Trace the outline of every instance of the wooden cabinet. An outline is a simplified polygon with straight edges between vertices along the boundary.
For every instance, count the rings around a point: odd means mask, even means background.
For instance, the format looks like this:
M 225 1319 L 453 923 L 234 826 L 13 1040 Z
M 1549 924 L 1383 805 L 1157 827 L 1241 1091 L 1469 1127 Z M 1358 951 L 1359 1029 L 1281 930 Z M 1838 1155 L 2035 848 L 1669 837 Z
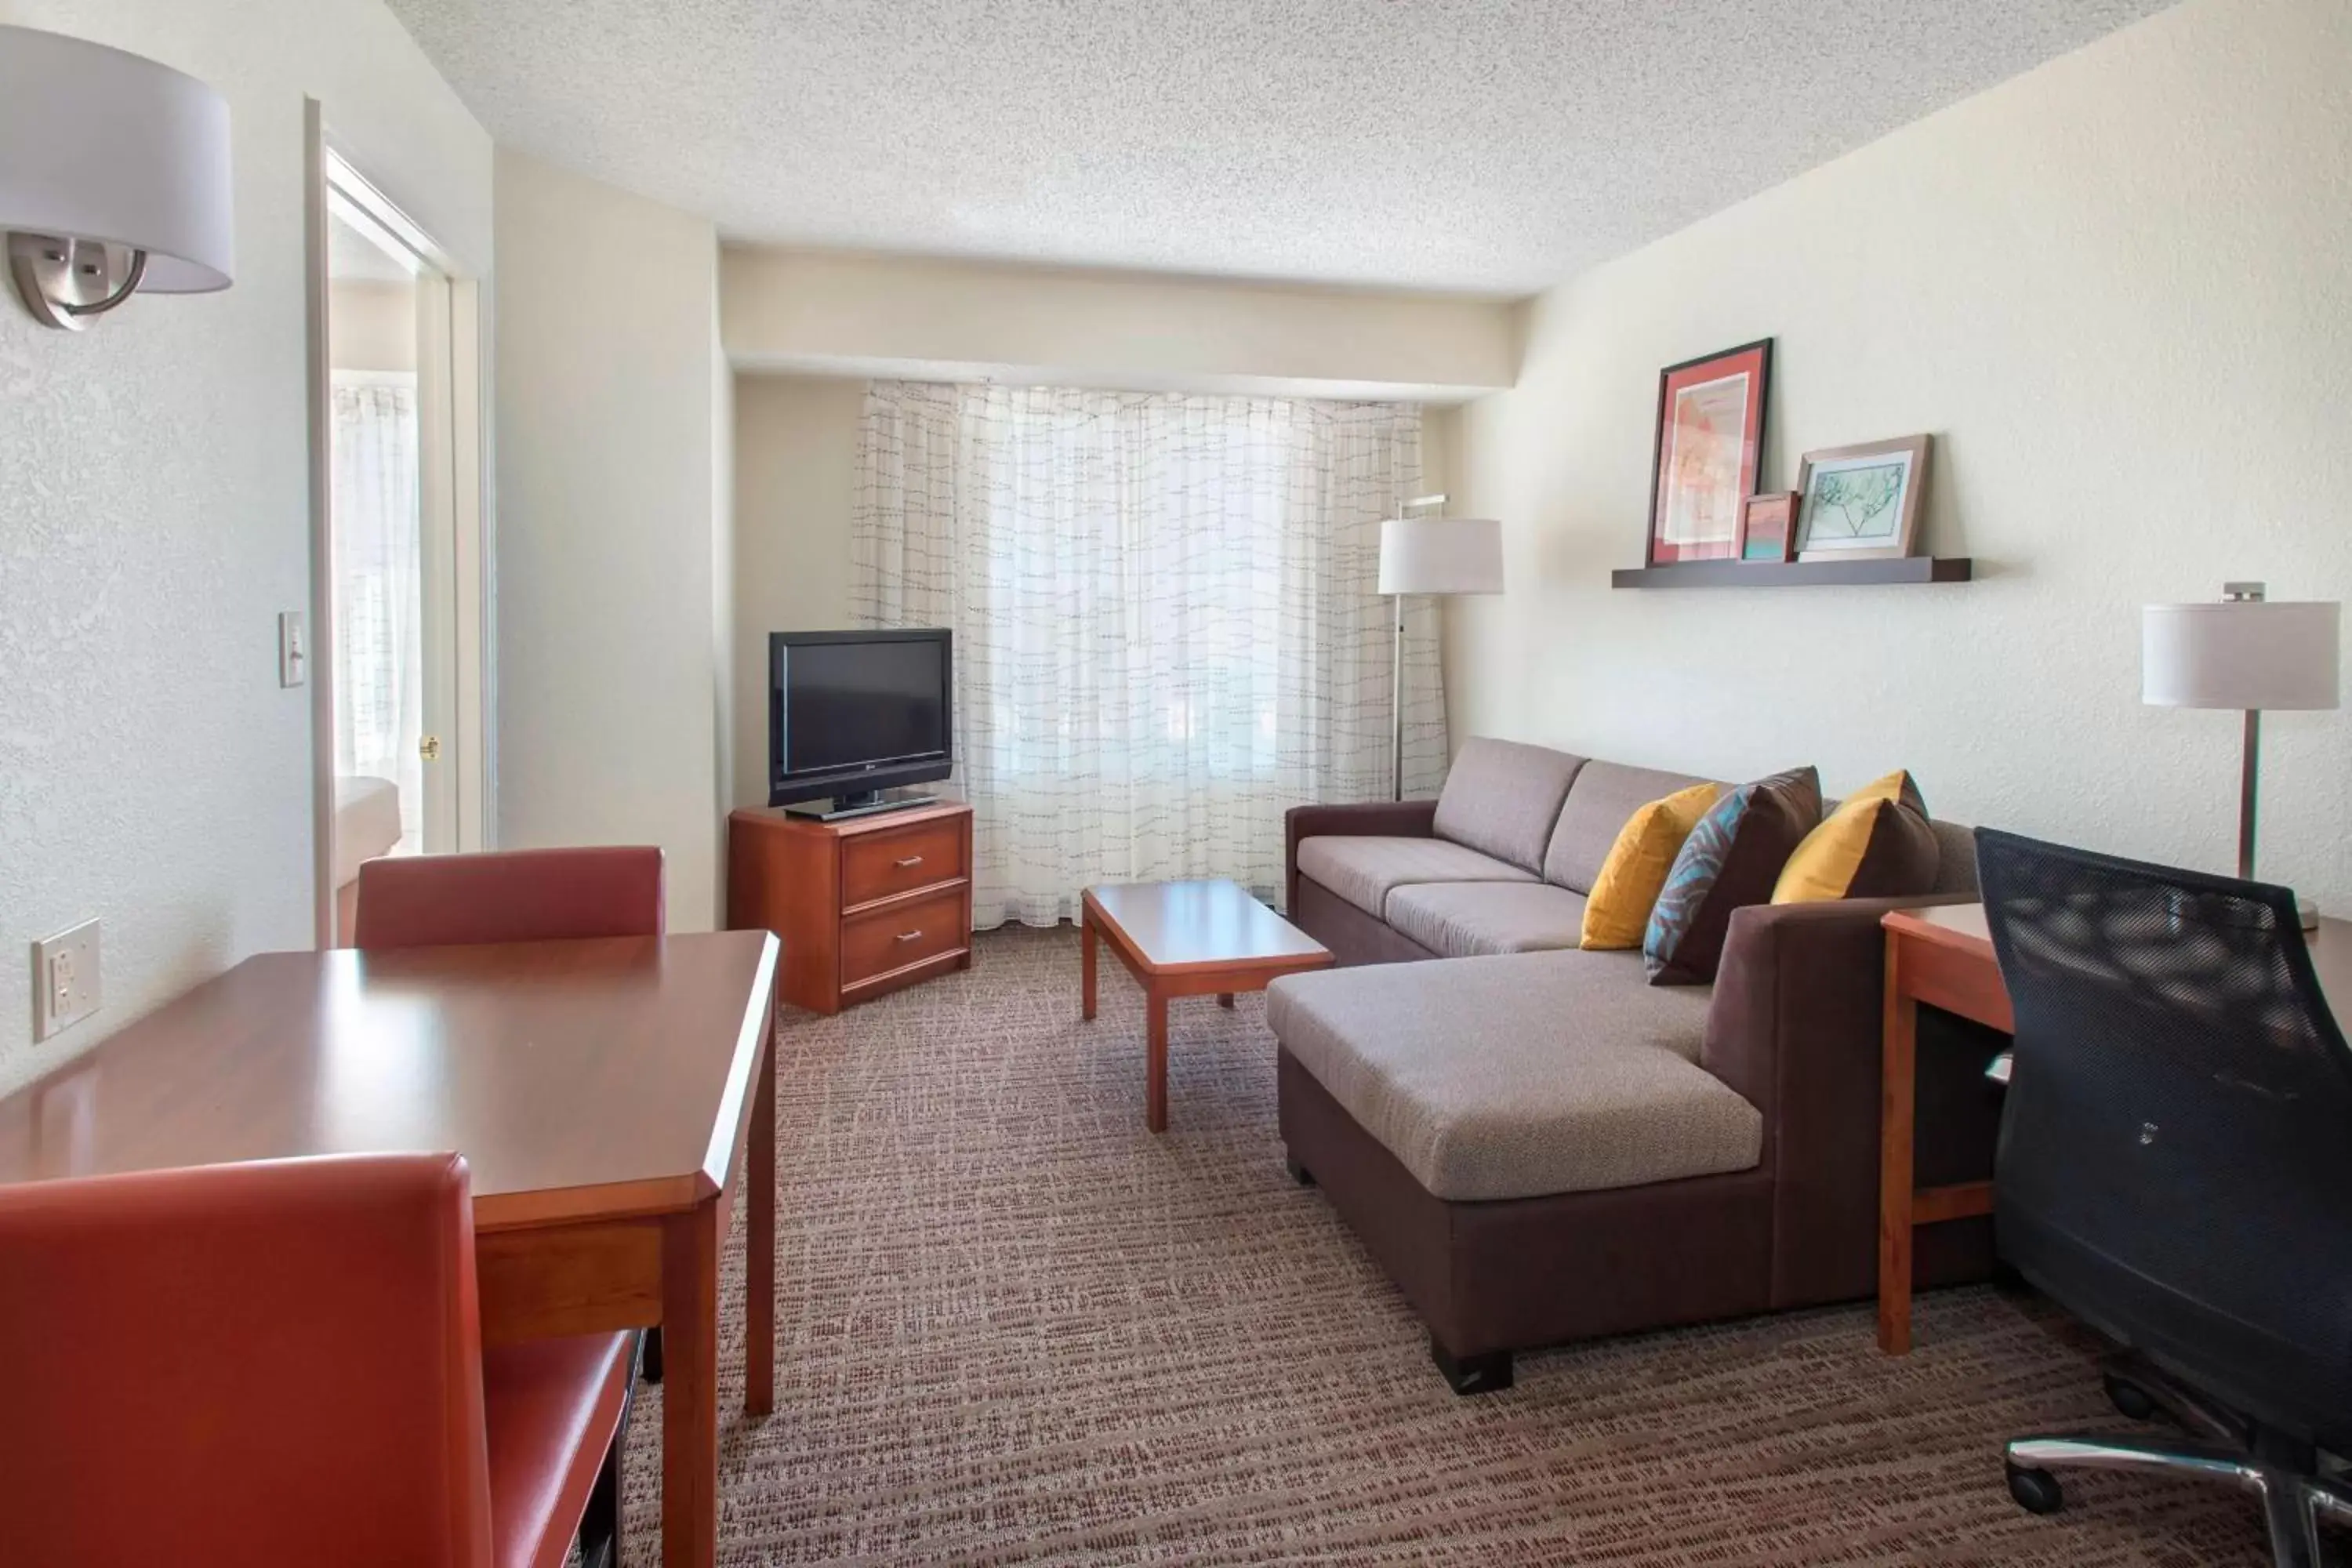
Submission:
M 779 984 L 784 1001 L 826 1015 L 871 996 L 969 965 L 971 950 L 972 810 L 964 803 L 941 804 L 828 823 L 772 809 L 740 809 L 730 816 L 728 922 L 731 928 L 772 930 L 783 946 Z

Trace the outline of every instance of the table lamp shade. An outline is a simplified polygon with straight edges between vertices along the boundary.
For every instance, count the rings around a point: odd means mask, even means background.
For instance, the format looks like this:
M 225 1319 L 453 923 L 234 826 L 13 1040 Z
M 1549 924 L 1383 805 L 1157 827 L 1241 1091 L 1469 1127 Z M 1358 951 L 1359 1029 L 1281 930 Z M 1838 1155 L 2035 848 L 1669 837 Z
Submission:
M 1414 595 L 1493 594 L 1504 591 L 1500 523 L 1496 520 L 1436 517 L 1392 519 L 1382 522 L 1377 593 L 1383 595 Z
M 2333 710 L 2339 706 L 2339 607 L 2338 604 L 2252 601 L 2146 605 L 2143 612 L 2143 702 L 2156 706 L 2257 710 Z

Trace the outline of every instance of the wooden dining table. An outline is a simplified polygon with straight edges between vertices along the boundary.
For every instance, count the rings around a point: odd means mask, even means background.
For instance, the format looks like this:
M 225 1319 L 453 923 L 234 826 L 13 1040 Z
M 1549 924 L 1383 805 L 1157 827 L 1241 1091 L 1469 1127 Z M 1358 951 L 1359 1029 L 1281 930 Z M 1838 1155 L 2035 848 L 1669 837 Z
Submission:
M 267 953 L 245 960 L 0 1102 L 0 1184 L 343 1152 L 456 1150 L 471 1167 L 481 1328 L 487 1343 L 650 1327 L 664 1333 L 662 1559 L 671 1568 L 702 1568 L 717 1555 L 719 1259 L 736 1194 L 748 1185 L 745 1411 L 757 1417 L 773 1408 L 775 1171 L 772 989 L 779 945 L 767 931 L 454 947 Z

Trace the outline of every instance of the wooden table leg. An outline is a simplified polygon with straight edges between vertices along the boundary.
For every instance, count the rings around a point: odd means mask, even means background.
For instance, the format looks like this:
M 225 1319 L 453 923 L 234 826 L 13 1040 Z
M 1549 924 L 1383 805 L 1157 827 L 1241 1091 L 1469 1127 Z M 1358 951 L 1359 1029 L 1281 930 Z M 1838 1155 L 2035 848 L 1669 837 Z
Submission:
M 1080 921 L 1082 932 L 1082 1019 L 1092 1020 L 1097 1016 L 1097 933 L 1090 910 L 1082 909 Z
M 765 1024 L 766 1037 L 755 1065 L 756 1089 L 746 1175 L 750 1189 L 746 1213 L 747 1232 L 746 1311 L 747 1329 L 745 1411 L 753 1417 L 772 1413 L 774 1402 L 776 1174 L 774 1016 L 772 1008 Z
M 715 1197 L 665 1222 L 663 1244 L 663 1321 L 665 1349 L 662 1518 L 664 1568 L 711 1568 L 716 1557 L 718 1440 L 717 1412 L 717 1341 L 719 1203 Z
M 1147 1091 L 1147 1127 L 1154 1133 L 1163 1132 L 1167 1125 L 1167 1092 L 1166 1075 L 1168 1036 L 1168 998 L 1154 988 L 1147 992 L 1148 1037 Z
M 1233 1009 L 1235 1005 L 1235 994 L 1230 992 L 1218 994 L 1217 1000 L 1220 1006 L 1228 1009 Z
M 1891 933 L 1886 942 L 1882 1029 L 1882 1093 L 1877 1332 L 1880 1350 L 1890 1354 L 1906 1354 L 1911 1345 L 1915 1156 L 1916 1002 L 1904 993 L 1901 962 L 1902 938 Z

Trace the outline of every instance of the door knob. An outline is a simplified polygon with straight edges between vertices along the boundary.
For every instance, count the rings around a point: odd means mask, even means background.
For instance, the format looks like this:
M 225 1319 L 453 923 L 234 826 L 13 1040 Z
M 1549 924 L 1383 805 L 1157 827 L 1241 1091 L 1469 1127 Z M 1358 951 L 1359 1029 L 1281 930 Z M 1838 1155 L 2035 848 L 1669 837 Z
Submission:
M 441 743 L 437 736 L 427 735 L 419 740 L 419 754 L 422 759 L 428 762 L 437 761 L 440 754 Z

